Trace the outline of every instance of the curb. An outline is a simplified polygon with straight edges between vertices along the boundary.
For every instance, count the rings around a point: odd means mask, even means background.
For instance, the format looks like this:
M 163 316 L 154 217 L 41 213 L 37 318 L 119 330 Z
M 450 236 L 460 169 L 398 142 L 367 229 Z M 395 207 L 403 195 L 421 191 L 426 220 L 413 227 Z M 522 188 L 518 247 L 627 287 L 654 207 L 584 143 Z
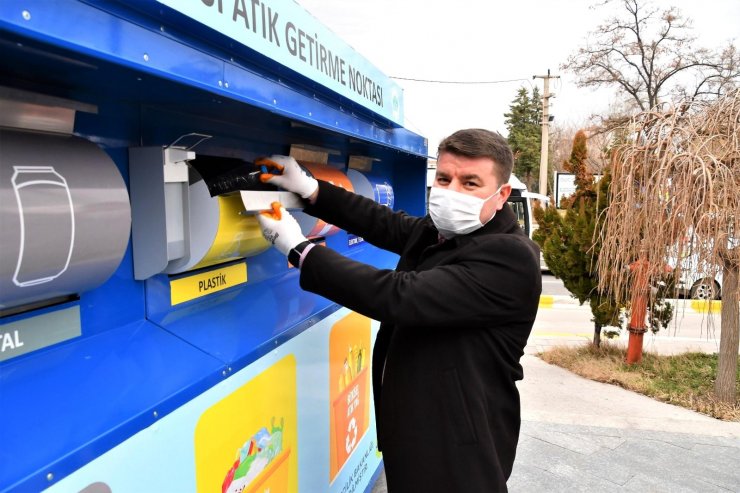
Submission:
M 556 305 L 560 306 L 563 305 L 578 306 L 579 304 L 577 299 L 567 295 L 540 295 L 539 308 L 551 308 Z
M 696 313 L 707 314 L 721 314 L 722 301 L 690 300 L 671 299 L 670 302 L 676 307 L 679 303 L 683 306 L 679 309 L 685 309 Z M 579 301 L 571 296 L 567 295 L 540 295 L 539 308 L 551 308 L 568 306 L 572 307 L 576 307 L 580 306 Z M 584 302 L 583 306 L 587 306 Z
M 721 301 L 692 300 L 690 302 L 690 308 L 698 313 L 708 313 L 717 314 L 721 313 L 722 303 Z

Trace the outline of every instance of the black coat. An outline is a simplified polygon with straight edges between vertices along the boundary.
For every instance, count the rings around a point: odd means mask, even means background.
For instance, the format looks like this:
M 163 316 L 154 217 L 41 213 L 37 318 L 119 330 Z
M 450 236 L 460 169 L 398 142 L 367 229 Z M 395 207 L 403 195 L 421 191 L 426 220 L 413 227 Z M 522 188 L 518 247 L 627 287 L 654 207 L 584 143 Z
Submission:
M 359 236 L 374 245 L 401 255 L 396 270 L 378 269 L 347 258 L 327 248 L 313 248 L 304 259 L 300 279 L 301 287 L 381 322 L 373 353 L 372 368 L 379 447 L 383 452 L 389 492 L 485 492 L 506 491 L 506 482 L 512 470 L 520 426 L 520 401 L 515 382 L 524 376 L 519 362 L 536 316 L 541 288 L 538 248 L 522 231 L 508 205 L 478 231 L 439 243 L 438 233 L 429 217 L 415 218 L 321 181 L 317 203 L 304 211 Z

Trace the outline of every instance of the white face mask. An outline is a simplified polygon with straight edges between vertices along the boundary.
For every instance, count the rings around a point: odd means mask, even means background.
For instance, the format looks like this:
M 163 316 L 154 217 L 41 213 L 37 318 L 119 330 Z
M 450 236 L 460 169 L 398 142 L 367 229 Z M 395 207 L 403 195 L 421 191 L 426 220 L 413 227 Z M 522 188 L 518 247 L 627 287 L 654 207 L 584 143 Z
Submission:
M 501 192 L 501 187 L 493 194 L 486 198 L 481 198 L 444 188 L 432 187 L 429 198 L 429 213 L 440 234 L 447 239 L 472 232 L 480 228 L 485 224 L 480 222 L 480 214 L 485 202 Z M 487 223 L 496 215 L 495 210 L 493 214 L 486 222 Z

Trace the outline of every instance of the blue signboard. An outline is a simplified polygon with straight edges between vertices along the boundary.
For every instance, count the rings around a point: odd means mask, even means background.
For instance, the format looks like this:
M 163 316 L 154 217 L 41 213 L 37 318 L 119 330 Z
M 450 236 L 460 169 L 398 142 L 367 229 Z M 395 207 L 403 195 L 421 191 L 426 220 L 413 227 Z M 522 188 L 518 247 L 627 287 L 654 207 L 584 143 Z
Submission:
M 403 112 L 402 91 L 400 87 L 293 1 L 289 0 L 275 0 L 268 2 L 251 2 L 243 0 L 203 0 L 197 1 L 157 0 L 164 4 L 315 81 L 399 125 L 403 125 Z

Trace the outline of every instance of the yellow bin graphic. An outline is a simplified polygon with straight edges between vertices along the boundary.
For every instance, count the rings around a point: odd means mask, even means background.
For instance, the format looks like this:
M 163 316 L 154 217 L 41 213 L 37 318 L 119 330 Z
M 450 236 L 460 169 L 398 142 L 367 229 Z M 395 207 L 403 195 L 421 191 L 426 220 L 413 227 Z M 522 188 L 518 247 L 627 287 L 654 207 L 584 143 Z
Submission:
M 288 492 L 289 479 L 289 461 L 290 449 L 283 452 L 271 462 L 269 466 L 258 476 L 254 479 L 244 491 L 244 493 Z
M 275 363 L 203 412 L 195 428 L 195 464 L 197 492 L 244 493 L 294 493 L 298 488 L 296 362 L 294 356 L 288 355 Z

